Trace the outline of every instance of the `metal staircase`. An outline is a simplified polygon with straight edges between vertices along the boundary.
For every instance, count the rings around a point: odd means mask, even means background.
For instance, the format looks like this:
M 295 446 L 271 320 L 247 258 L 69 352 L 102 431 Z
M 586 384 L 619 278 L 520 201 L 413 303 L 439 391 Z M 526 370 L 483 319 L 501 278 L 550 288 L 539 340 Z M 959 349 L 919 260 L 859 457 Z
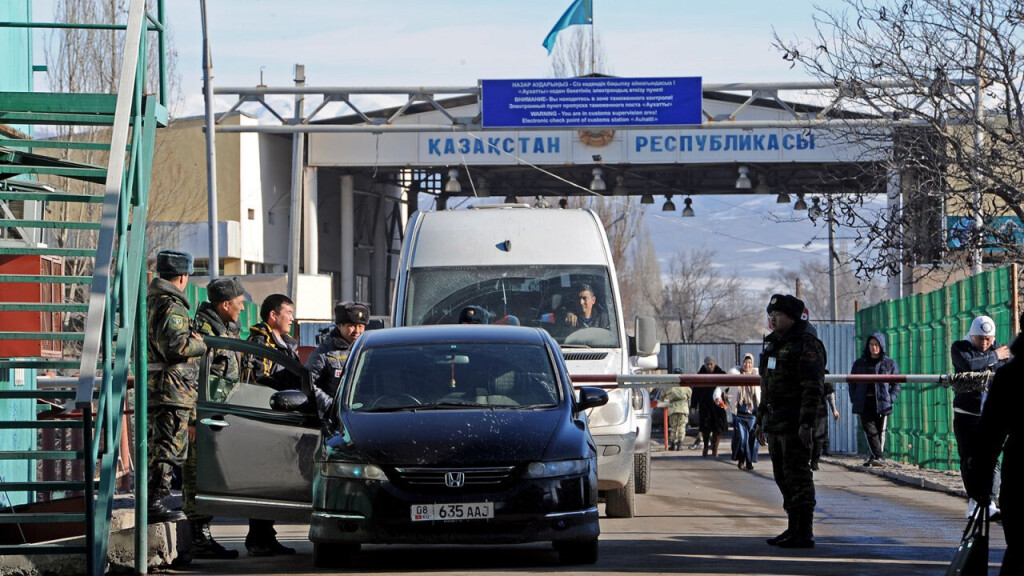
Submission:
M 38 344 L 38 354 L 0 357 L 0 382 L 17 370 L 74 374 L 78 382 L 62 389 L 1 389 L 0 401 L 29 401 L 34 409 L 27 415 L 0 414 L 0 435 L 27 429 L 36 434 L 31 449 L 0 451 L 0 461 L 27 461 L 29 470 L 55 460 L 82 471 L 81 478 L 66 480 L 10 480 L 0 477 L 0 496 L 19 493 L 31 503 L 39 493 L 79 493 L 85 497 L 80 511 L 24 513 L 0 508 L 0 527 L 16 525 L 21 534 L 33 527 L 45 533 L 49 526 L 76 524 L 85 535 L 85 545 L 61 542 L 0 545 L 0 554 L 85 554 L 87 574 L 101 574 L 105 571 L 122 427 L 130 373 L 145 374 L 145 234 L 149 184 L 156 128 L 166 124 L 164 57 L 147 67 L 147 44 L 154 41 L 161 55 L 165 50 L 163 0 L 149 1 L 156 13 L 147 13 L 145 0 L 132 0 L 125 24 L 0 22 L 2 28 L 102 30 L 123 34 L 123 53 L 117 94 L 0 92 L 0 125 L 33 126 L 40 134 L 52 133 L 57 126 L 72 128 L 64 141 L 0 136 L 0 261 L 42 257 L 52 265 L 36 273 L 0 273 L 0 319 L 0 344 L 11 350 L 14 342 Z M 136 542 L 136 572 L 146 573 L 145 462 L 146 456 L 145 377 L 135 394 L 136 482 Z M 97 205 L 98 218 L 87 221 L 45 218 L 45 208 L 57 203 Z M 94 231 L 96 240 L 93 246 L 51 247 L 54 234 L 62 230 Z M 77 449 L 52 449 L 38 441 L 49 431 L 76 436 Z M 65 259 L 87 259 L 86 273 L 62 275 Z M 64 298 L 64 285 L 88 285 L 84 299 Z M 87 151 L 107 157 L 104 166 L 75 161 Z M 65 315 L 84 313 L 86 318 L 76 331 Z M 60 191 L 53 183 L 68 181 L 91 183 Z M 27 303 L 15 294 L 34 294 L 34 285 L 44 297 Z M 12 320 L 18 312 L 43 319 L 37 323 Z M 151 83 L 159 85 L 156 94 L 146 94 L 148 69 Z

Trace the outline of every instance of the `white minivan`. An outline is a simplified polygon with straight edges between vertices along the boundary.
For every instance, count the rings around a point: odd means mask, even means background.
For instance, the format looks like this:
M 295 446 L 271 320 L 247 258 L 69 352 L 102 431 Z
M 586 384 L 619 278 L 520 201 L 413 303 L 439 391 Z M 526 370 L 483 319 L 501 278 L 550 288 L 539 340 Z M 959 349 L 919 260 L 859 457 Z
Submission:
M 403 244 L 392 309 L 394 326 L 457 323 L 462 309 L 474 305 L 486 311 L 489 323 L 542 327 L 558 341 L 570 374 L 629 374 L 657 366 L 657 344 L 653 319 L 637 319 L 634 337 L 627 336 L 615 270 L 604 229 L 598 217 L 590 210 L 538 208 L 506 204 L 480 205 L 463 210 L 419 212 L 410 221 Z M 645 493 L 650 483 L 650 402 L 647 390 L 639 388 L 610 389 L 607 405 L 589 410 L 588 419 L 598 450 L 598 487 L 606 503 L 606 514 L 611 517 L 633 517 L 635 492 Z M 570 314 L 579 315 L 580 292 L 594 294 L 599 317 L 588 326 L 577 320 L 574 326 Z

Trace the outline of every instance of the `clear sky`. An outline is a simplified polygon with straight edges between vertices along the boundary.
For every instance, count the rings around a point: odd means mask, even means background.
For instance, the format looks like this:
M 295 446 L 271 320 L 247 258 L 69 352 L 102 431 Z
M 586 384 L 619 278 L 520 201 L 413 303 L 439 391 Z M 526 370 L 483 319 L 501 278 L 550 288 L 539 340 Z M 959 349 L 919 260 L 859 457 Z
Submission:
M 267 86 L 292 86 L 293 65 L 304 63 L 308 86 L 471 86 L 481 79 L 550 77 L 552 64 L 541 42 L 572 0 L 351 0 L 207 0 L 215 86 L 256 86 L 262 77 Z M 774 31 L 784 38 L 813 37 L 814 2 L 798 0 L 593 0 L 595 30 L 604 49 L 607 73 L 624 77 L 701 76 L 706 82 L 775 82 L 809 80 L 799 68 L 792 68 L 772 46 Z M 780 267 L 796 267 L 802 258 L 824 259 L 826 231 L 805 219 L 793 224 L 774 223 L 764 216 L 769 209 L 788 219 L 794 214 L 789 206 L 776 207 L 773 199 L 750 196 L 703 196 L 693 198 L 697 218 L 683 220 L 678 214 L 660 213 L 660 203 L 649 209 L 647 220 L 660 257 L 664 260 L 677 250 L 704 245 L 718 251 L 717 263 L 750 277 L 752 288 L 762 288 L 768 275 Z M 202 114 L 202 42 L 199 0 L 165 0 L 181 77 L 182 101 L 174 112 L 180 116 Z M 33 0 L 33 9 L 37 20 L 49 19 L 53 0 Z M 229 96 L 218 105 L 221 110 L 235 101 Z

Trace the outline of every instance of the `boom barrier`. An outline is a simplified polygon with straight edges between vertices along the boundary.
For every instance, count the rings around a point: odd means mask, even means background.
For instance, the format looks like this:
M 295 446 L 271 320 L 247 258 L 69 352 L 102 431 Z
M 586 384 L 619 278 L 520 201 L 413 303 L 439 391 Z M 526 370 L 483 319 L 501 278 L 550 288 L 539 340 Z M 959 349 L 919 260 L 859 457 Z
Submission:
M 760 375 L 724 374 L 630 374 L 620 375 L 598 374 L 571 375 L 574 387 L 591 386 L 607 389 L 624 388 L 665 388 L 678 386 L 703 387 L 726 385 L 735 386 L 760 386 Z M 824 377 L 824 381 L 834 383 L 844 382 L 849 383 L 939 383 L 949 387 L 955 379 L 954 375 L 943 374 L 910 375 L 872 374 L 829 374 Z

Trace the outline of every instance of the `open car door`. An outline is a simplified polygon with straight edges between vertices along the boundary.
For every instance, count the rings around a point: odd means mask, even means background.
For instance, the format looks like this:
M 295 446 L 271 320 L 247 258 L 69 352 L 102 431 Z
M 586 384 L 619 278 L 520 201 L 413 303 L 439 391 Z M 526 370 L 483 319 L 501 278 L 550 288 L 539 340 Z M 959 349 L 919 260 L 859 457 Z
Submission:
M 309 522 L 311 512 L 315 454 L 321 439 L 320 423 L 315 411 L 279 411 L 271 408 L 271 397 L 277 390 L 300 389 L 310 396 L 309 374 L 301 364 L 276 350 L 258 344 L 236 339 L 205 337 L 208 351 L 201 364 L 197 413 L 197 510 L 207 515 Z M 221 384 L 211 371 L 218 358 L 234 353 L 240 361 L 240 381 L 229 389 L 217 389 Z M 255 381 L 246 367 L 251 360 L 269 359 L 283 369 L 273 376 Z

